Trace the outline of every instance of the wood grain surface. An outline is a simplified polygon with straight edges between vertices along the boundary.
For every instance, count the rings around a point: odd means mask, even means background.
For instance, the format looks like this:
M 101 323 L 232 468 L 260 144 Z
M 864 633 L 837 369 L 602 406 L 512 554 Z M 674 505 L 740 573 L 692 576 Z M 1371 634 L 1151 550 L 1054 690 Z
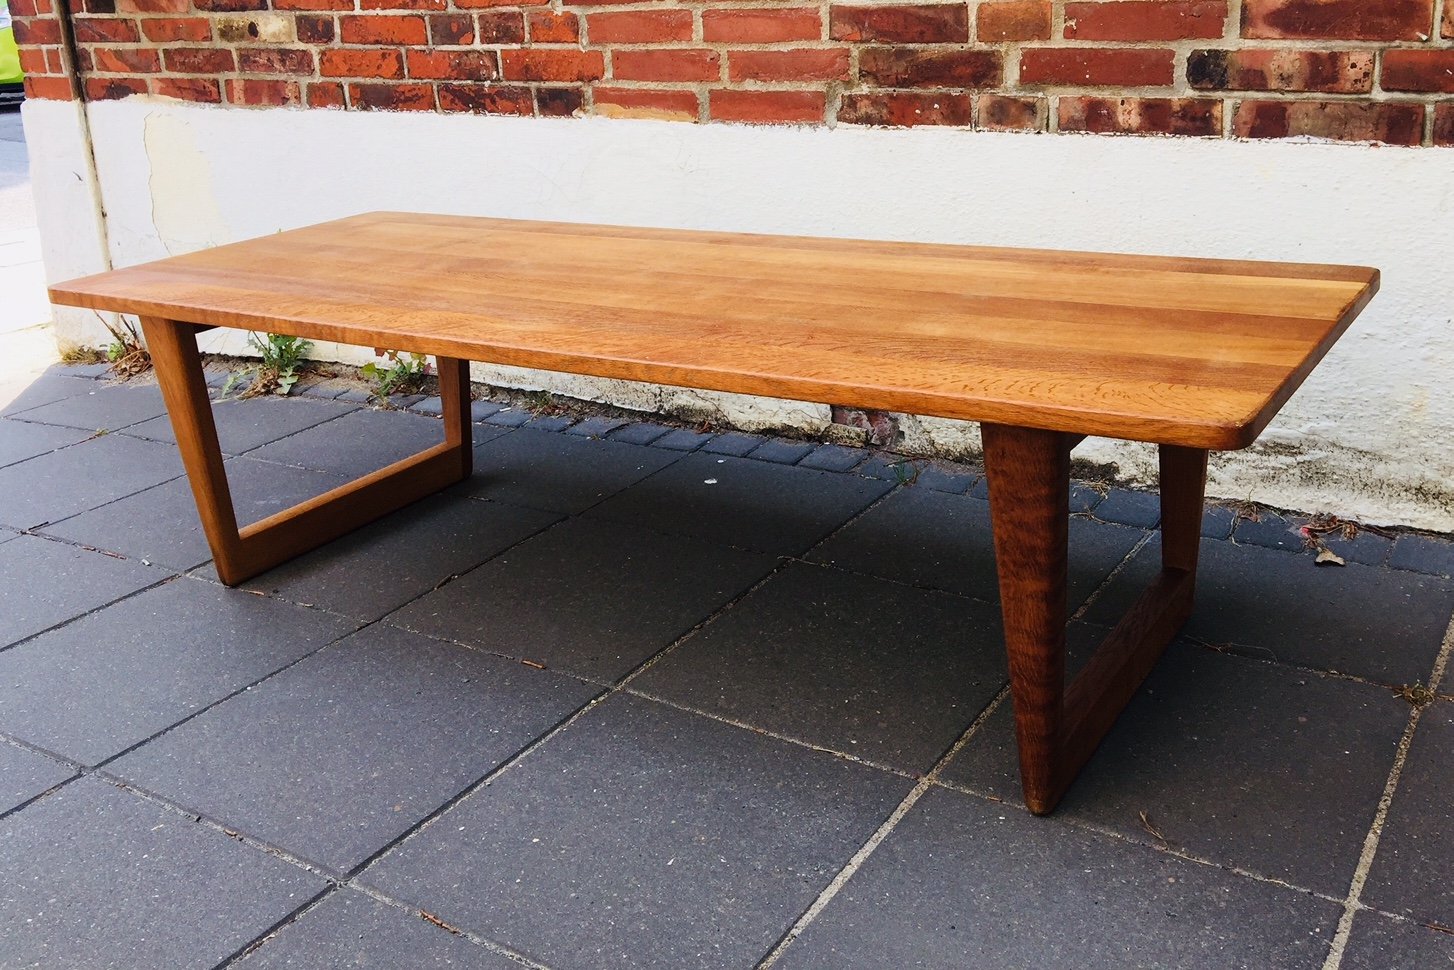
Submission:
M 1214 449 L 1242 448 L 1251 442 L 1376 292 L 1379 272 L 1371 268 L 1115 255 L 632 228 L 374 212 L 58 284 L 50 289 L 54 303 L 451 357 L 601 376 Z

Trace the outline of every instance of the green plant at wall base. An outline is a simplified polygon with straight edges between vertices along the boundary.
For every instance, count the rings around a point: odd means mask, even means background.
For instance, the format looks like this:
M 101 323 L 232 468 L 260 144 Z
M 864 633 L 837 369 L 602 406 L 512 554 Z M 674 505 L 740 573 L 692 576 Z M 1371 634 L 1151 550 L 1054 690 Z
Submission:
M 289 393 L 300 377 L 306 354 L 312 346 L 311 342 L 299 337 L 275 334 L 268 334 L 262 340 L 255 334 L 249 334 L 249 342 L 262 357 L 260 381 L 265 376 L 274 394 L 285 396 Z
M 375 395 L 382 399 L 397 393 L 416 393 L 422 390 L 425 378 L 429 376 L 430 368 L 427 357 L 417 353 L 404 354 L 398 351 L 376 348 L 375 352 L 387 362 L 382 366 L 377 362 L 371 362 L 361 367 L 361 373 L 375 383 Z
M 264 338 L 250 332 L 248 342 L 261 358 L 259 364 L 230 374 L 220 393 L 219 400 L 226 400 L 235 385 L 250 374 L 254 380 L 237 396 L 244 399 L 270 393 L 285 397 L 301 377 L 306 362 L 305 355 L 312 346 L 311 342 L 298 337 L 268 333 Z
M 151 368 L 150 355 L 143 345 L 134 325 L 124 318 L 117 318 L 117 322 L 113 322 L 98 314 L 101 321 L 114 338 L 105 351 L 107 361 L 111 363 L 113 374 L 122 381 L 142 373 Z

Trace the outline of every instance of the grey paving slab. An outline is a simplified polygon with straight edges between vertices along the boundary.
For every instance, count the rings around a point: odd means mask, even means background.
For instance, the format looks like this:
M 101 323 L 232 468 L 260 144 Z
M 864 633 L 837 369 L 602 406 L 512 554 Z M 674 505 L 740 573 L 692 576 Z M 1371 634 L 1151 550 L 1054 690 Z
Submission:
M 436 395 L 423 398 L 411 406 L 410 410 L 416 413 L 437 417 L 443 414 L 443 405 L 442 398 Z
M 1454 883 L 1449 876 L 1454 870 L 1454 770 L 1454 702 L 1439 699 L 1422 712 L 1380 840 L 1378 850 L 1363 893 L 1363 902 L 1387 911 L 1400 913 L 1454 927 Z
M 37 753 L 0 741 L 0 815 L 4 815 L 76 774 L 74 769 Z
M 166 409 L 158 387 L 153 384 L 104 384 L 92 381 L 84 391 L 26 411 L 18 417 L 22 420 L 63 426 L 93 431 L 102 430 L 117 431 L 165 414 Z
M 1237 519 L 1237 514 L 1234 509 L 1221 505 L 1208 505 L 1205 510 L 1203 516 L 1201 533 L 1204 538 L 1225 539 L 1231 535 Z
M 891 453 L 875 451 L 869 453 L 869 457 L 855 469 L 855 473 L 863 476 L 882 479 L 889 481 L 906 484 L 914 481 L 925 466 L 926 462 Z
M 649 422 L 637 422 L 627 424 L 612 431 L 609 436 L 613 440 L 631 444 L 647 445 L 657 441 L 672 432 L 672 428 L 662 425 Z
M 356 410 L 358 406 L 303 399 L 285 399 L 271 396 L 239 400 L 231 399 L 213 404 L 212 411 L 222 453 L 229 455 L 243 454 L 270 442 L 318 425 Z M 170 419 L 166 415 L 128 427 L 127 434 L 154 440 L 175 443 L 176 439 Z
M 389 623 L 480 646 L 493 652 L 532 660 L 598 680 L 615 681 L 681 636 L 770 571 L 777 561 L 771 557 L 610 523 L 571 519 L 559 524 L 387 617 Z
M 1236 542 L 1295 552 L 1305 551 L 1309 545 L 1299 529 L 1308 522 L 1306 518 L 1285 516 L 1266 510 L 1260 510 L 1256 518 L 1242 517 L 1236 521 L 1233 535 Z
M 476 400 L 471 403 L 471 420 L 475 422 L 479 422 L 500 411 L 503 406 L 497 402 L 486 400 Z
M 1192 638 L 1253 656 L 1361 676 L 1395 685 L 1427 680 L 1454 606 L 1454 581 L 1361 565 L 1318 567 L 1310 556 L 1221 541 L 1203 541 L 1200 552 L 1196 610 L 1183 632 Z M 1159 568 L 1160 546 L 1156 539 L 1146 545 L 1089 609 L 1086 619 L 1109 623 L 1121 616 Z
M 183 577 L 123 601 L 0 653 L 0 730 L 86 764 L 96 764 L 341 636 L 352 625 L 339 618 Z
M 749 453 L 754 460 L 770 461 L 783 464 L 795 464 L 814 450 L 814 445 L 806 442 L 782 439 L 768 439 Z
M 1056 810 L 1064 816 L 1086 820 L 1144 842 L 1154 841 L 1139 817 L 1143 810 L 1171 845 L 1195 855 L 1341 898 L 1347 891 L 1407 719 L 1407 705 L 1382 688 L 1177 644 L 1160 662 Z M 1011 801 L 1020 796 L 1011 706 L 1003 704 L 943 772 L 946 781 Z
M 592 711 L 370 867 L 361 878 L 400 898 L 550 965 L 560 967 L 748 968 L 763 956 L 910 789 L 906 779 L 627 695 L 617 695 Z
M 1322 966 L 1339 913 L 1338 904 L 1074 828 L 1055 818 L 1036 819 L 1021 810 L 935 789 L 920 801 L 775 965 L 783 970 L 875 970 L 910 967 L 949 970 L 1034 970 L 1056 967 L 1115 970 L 1174 968 L 1220 970 L 1312 970 Z
M 579 513 L 677 460 L 679 456 L 673 452 L 617 442 L 523 428 L 492 439 L 475 449 L 475 475 L 460 488 L 468 494 L 556 512 Z
M 317 374 L 306 374 L 293 386 L 292 395 L 319 399 L 334 400 L 346 392 L 356 390 L 356 384 L 342 378 L 328 377 Z M 209 386 L 223 386 L 225 379 L 215 384 L 209 379 Z
M 25 535 L 0 547 L 0 648 L 104 605 L 167 577 L 167 571 L 147 567 L 138 562 L 111 557 L 63 543 Z
M 360 409 L 249 451 L 247 457 L 336 473 L 354 479 L 443 442 L 443 424 L 439 419 L 396 411 Z M 494 430 L 472 425 L 476 442 L 489 439 Z
M 1072 482 L 1069 491 L 1068 501 L 1069 509 L 1072 514 L 1093 512 L 1104 498 L 1104 494 L 1098 488 L 1080 483 Z
M 110 434 L 0 469 L 0 522 L 23 529 L 55 522 L 181 475 L 183 471 L 175 446 Z
M 533 415 L 522 427 L 534 430 L 553 433 L 565 431 L 574 425 L 576 421 L 575 416 L 564 414 L 559 415 L 541 414 Z
M 978 478 L 975 473 L 965 470 L 955 469 L 934 465 L 928 465 L 922 469 L 915 481 L 915 487 L 919 487 L 957 494 L 965 494 Z
M 507 428 L 517 428 L 529 422 L 533 415 L 526 409 L 509 406 L 505 406 L 486 416 L 484 420 L 489 424 Z
M 37 377 L 23 377 L 0 382 L 0 416 L 15 415 L 73 396 L 85 394 L 96 388 L 96 382 L 90 379 L 76 377 L 51 370 Z
M 903 488 L 812 552 L 810 558 L 846 569 L 998 602 L 998 585 L 988 503 L 974 498 L 915 487 Z M 1072 611 L 1092 593 L 1144 535 L 1141 531 L 1075 517 L 1069 524 L 1069 601 Z
M 93 379 L 109 377 L 112 372 L 112 365 L 108 362 L 87 364 L 60 364 L 50 368 L 52 372 L 69 376 Z
M 1355 916 L 1350 937 L 1339 970 L 1446 970 L 1454 966 L 1454 936 L 1447 929 L 1441 930 L 1411 922 L 1396 921 L 1380 914 L 1363 911 Z
M 188 480 L 177 478 L 45 527 L 44 532 L 179 570 L 191 569 L 208 560 L 211 556 Z M 238 457 L 225 462 L 234 508 L 240 525 L 246 525 L 347 482 L 346 476 Z
M 1367 565 L 1382 565 L 1387 561 L 1394 546 L 1394 539 L 1368 531 L 1359 531 L 1351 540 L 1337 533 L 1327 534 L 1322 537 L 1323 544 L 1349 562 L 1355 562 Z
M 606 437 L 616 430 L 626 425 L 627 421 L 621 418 L 604 416 L 591 416 L 577 423 L 568 429 L 568 433 L 581 436 L 592 437 Z
M 1156 528 L 1160 520 L 1160 495 L 1155 493 L 1139 492 L 1120 488 L 1112 490 L 1095 508 L 1095 517 L 1102 520 L 1144 529 Z
M 455 575 L 463 573 L 555 521 L 555 513 L 447 495 L 428 498 L 245 582 L 244 587 L 364 620 L 375 620 Z
M 1408 534 L 1399 537 L 1395 542 L 1388 561 L 1390 566 L 1397 569 L 1408 570 L 1446 577 L 1454 576 L 1454 540 L 1415 534 Z
M 93 432 L 70 428 L 24 422 L 20 420 L 0 419 L 0 468 L 86 440 Z
M 360 892 L 342 888 L 285 926 L 237 965 L 248 970 L 319 970 L 323 968 L 373 968 L 377 970 L 519 970 L 520 964 L 428 922 L 418 916 L 381 903 Z
M 800 466 L 829 471 L 843 472 L 854 469 L 866 459 L 867 453 L 862 449 L 830 444 L 824 444 L 817 447 L 799 462 Z
M 831 473 L 698 452 L 688 455 L 670 467 L 599 505 L 589 515 L 673 533 L 693 535 L 720 543 L 782 555 L 801 554 L 890 489 L 890 483 Z
M 352 869 L 590 699 L 599 689 L 580 681 L 389 627 L 374 626 L 335 644 L 116 761 L 109 769 L 120 777 L 256 837 L 341 873 Z
M 680 451 L 693 451 L 699 449 L 714 437 L 713 433 L 698 432 L 679 428 L 669 430 L 667 434 L 651 442 L 656 447 Z
M 792 564 L 632 682 L 634 690 L 909 772 L 927 771 L 990 702 L 1007 679 L 999 610 L 991 604 L 810 565 Z
M 745 456 L 767 441 L 761 436 L 740 432 L 730 431 L 718 435 L 703 445 L 703 452 L 715 454 L 737 456 Z
M 97 779 L 81 779 L 7 819 L 0 840 L 0 870 L 7 874 L 0 892 L 0 925 L 7 927 L 2 955 L 5 966 L 84 970 L 125 967 L 209 968 L 236 952 L 325 889 L 325 880 Z

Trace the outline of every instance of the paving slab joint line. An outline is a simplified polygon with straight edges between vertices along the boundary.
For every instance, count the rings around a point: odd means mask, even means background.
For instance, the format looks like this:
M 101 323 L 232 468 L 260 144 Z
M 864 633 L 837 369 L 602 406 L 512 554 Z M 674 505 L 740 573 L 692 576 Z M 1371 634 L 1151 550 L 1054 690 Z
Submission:
M 75 773 L 16 805 L 4 810 L 0 810 L 0 822 L 33 804 L 54 794 L 80 776 L 77 766 L 64 762 L 59 762 L 64 766 L 69 768 Z M 47 752 L 36 750 L 7 735 L 0 735 L 0 743 L 52 760 L 57 760 Z
M 836 563 L 805 559 L 806 553 L 801 556 L 786 556 L 782 558 L 801 565 L 833 571 L 845 575 L 879 581 L 899 587 L 930 593 L 946 595 L 977 604 L 998 607 L 997 601 L 956 590 L 926 585 L 899 578 L 880 575 L 843 566 Z
M 106 770 L 108 766 L 146 744 L 167 734 L 220 705 L 272 679 L 358 631 L 349 630 L 331 639 L 282 666 L 191 712 L 180 719 L 167 725 L 149 736 L 130 745 L 90 767 L 82 766 L 83 774 L 100 773 L 104 778 L 122 780 Z
M 1359 684 L 1387 691 L 1394 691 L 1407 685 L 1386 681 L 1381 681 L 1362 675 L 1312 666 L 1278 656 L 1269 649 L 1251 645 L 1232 642 L 1218 644 L 1193 635 L 1179 634 L 1180 639 L 1209 652 L 1231 656 L 1249 662 L 1277 666 L 1323 678 Z
M 154 582 L 125 594 L 77 615 L 61 621 L 34 633 L 7 644 L 0 644 L 0 654 L 27 644 L 38 638 L 68 626 L 105 609 L 174 581 L 183 577 L 183 573 L 173 572 Z M 79 545 L 61 539 L 35 534 L 34 538 L 49 539 L 64 545 Z M 94 552 L 90 547 L 77 546 Z M 27 532 L 22 534 L 33 535 Z
M 756 966 L 756 970 L 770 970 L 788 949 L 823 911 L 930 788 L 936 785 L 939 774 L 972 739 L 1009 696 L 1009 685 L 1003 687 L 958 739 L 950 746 L 834 877 L 778 942 Z
M 458 936 L 495 954 L 533 970 L 553 970 L 549 966 L 526 956 L 496 941 L 465 928 L 451 925 L 441 927 L 425 917 L 426 910 L 390 896 L 373 887 L 348 881 L 346 886 L 367 896 L 382 904 L 401 911 L 411 917 L 427 923 L 443 932 Z
M 316 895 L 266 929 L 213 966 L 213 970 L 224 970 L 239 963 L 277 935 L 282 929 L 293 923 L 328 899 L 338 894 L 339 884 L 331 882 Z
M 342 881 L 339 877 L 318 864 L 292 853 L 287 850 L 230 827 L 209 816 L 192 810 L 165 797 L 135 785 L 99 768 L 85 770 L 83 774 L 94 777 L 103 782 L 179 817 L 294 866 L 335 885 Z
M 755 734 L 797 746 L 917 782 L 924 776 L 920 773 L 896 767 L 803 739 L 769 730 L 729 717 L 697 708 L 638 689 L 625 688 L 625 693 L 687 713 L 703 717 L 733 727 L 747 730 Z
M 1294 891 L 1335 904 L 1343 904 L 1343 898 L 1308 888 L 1273 876 L 1203 857 L 1166 843 L 1145 841 L 1084 819 L 1078 819 L 1067 815 L 1060 819 L 1067 825 L 1127 844 L 1166 854 L 1188 862 L 1225 872 L 1232 875 Z
M 274 443 L 287 440 L 308 431 L 312 431 L 359 411 L 369 410 L 368 406 L 351 406 L 314 424 L 296 430 L 254 446 L 245 451 L 232 453 L 222 452 L 229 457 L 240 457 L 249 455 L 253 452 Z M 303 468 L 307 470 L 323 470 L 309 468 L 309 466 L 291 466 L 284 462 L 272 461 L 266 459 L 256 458 L 252 460 L 267 461 L 272 464 Z M 311 403 L 316 406 L 321 406 L 326 403 L 334 403 L 315 400 Z M 166 415 L 170 424 L 170 414 Z M 223 444 L 219 438 L 219 447 Z
M 1364 844 L 1323 970 L 1339 970 L 1351 935 L 1353 921 L 1358 911 L 1369 908 L 1362 905 L 1361 896 L 1374 861 L 1383 830 L 1416 729 L 1426 705 L 1412 708 L 1406 728 L 1400 740 L 1389 775 Z M 1441 648 L 1430 675 L 1429 689 L 1436 692 L 1441 683 L 1454 649 L 1454 618 L 1450 619 Z
M 1129 566 L 1135 558 L 1157 533 L 1153 530 L 1146 530 L 1143 535 L 1132 547 L 1123 558 L 1105 577 L 1078 608 L 1071 613 L 1069 620 L 1079 620 L 1085 615 L 1098 599 Z
M 768 574 L 679 637 L 644 661 L 613 684 L 604 685 L 603 689 L 544 733 L 533 739 L 507 759 L 438 807 L 426 817 L 356 866 L 348 875 L 349 880 L 364 875 L 369 868 L 387 853 L 403 845 L 425 830 L 457 804 L 482 788 L 491 784 L 534 752 L 609 698 L 623 691 L 629 683 L 648 669 L 660 658 L 666 655 L 717 617 L 772 578 L 783 568 L 783 560 Z
M 608 686 L 550 729 L 527 744 L 499 765 L 436 808 L 433 812 L 359 864 L 347 875 L 350 880 L 365 874 L 369 868 L 387 853 L 403 845 L 425 830 L 457 804 L 493 782 L 609 698 L 624 691 L 629 684 L 688 639 L 739 603 L 781 572 L 790 560 L 785 557 L 779 558 L 774 568 L 748 588 L 722 605 L 679 637 L 646 659 L 613 684 Z M 820 542 L 825 542 L 874 507 L 891 493 L 892 489 L 824 537 Z
M 47 535 L 33 531 L 62 523 L 80 515 L 106 508 L 116 503 L 135 496 L 154 488 L 185 478 L 185 473 L 147 485 L 132 492 L 115 497 L 100 504 L 74 512 L 53 520 L 49 520 L 22 528 L 20 533 L 84 547 L 81 543 L 68 540 L 61 537 Z M 92 438 L 66 447 L 69 448 L 80 447 Z M 27 459 L 6 468 L 12 468 L 20 466 L 33 459 Z M 134 438 L 131 440 L 143 440 Z

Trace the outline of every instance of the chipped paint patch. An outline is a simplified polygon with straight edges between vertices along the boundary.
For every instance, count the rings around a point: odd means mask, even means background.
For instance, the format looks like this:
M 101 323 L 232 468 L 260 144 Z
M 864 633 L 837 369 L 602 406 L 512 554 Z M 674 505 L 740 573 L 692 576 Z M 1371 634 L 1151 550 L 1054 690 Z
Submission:
M 180 255 L 232 241 L 236 238 L 222 216 L 208 158 L 199 147 L 191 127 L 184 118 L 164 111 L 153 111 L 144 116 L 143 140 L 150 167 L 148 180 L 151 202 L 151 222 L 161 243 L 169 255 Z

